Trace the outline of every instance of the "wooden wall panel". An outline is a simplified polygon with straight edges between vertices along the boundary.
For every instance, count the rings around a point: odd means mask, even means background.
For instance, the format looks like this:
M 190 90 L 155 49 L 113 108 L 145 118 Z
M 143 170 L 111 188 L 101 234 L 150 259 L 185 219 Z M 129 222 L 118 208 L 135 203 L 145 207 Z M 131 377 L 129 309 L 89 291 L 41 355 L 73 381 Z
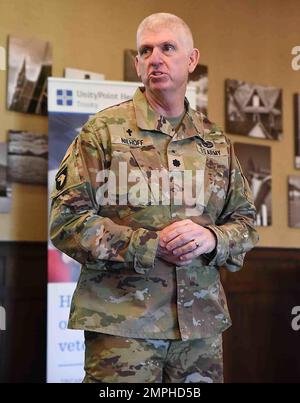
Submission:
M 46 360 L 46 312 L 47 260 L 47 244 L 43 242 L 0 242 L 0 304 L 6 308 L 6 330 L 0 332 L 0 382 L 45 382 Z
M 300 331 L 294 331 L 291 326 L 292 316 L 291 311 L 294 306 L 300 305 L 300 250 L 294 249 L 281 249 L 257 248 L 248 254 L 246 260 L 244 268 L 238 273 L 230 273 L 224 270 L 222 274 L 223 284 L 227 294 L 229 307 L 234 325 L 224 334 L 224 347 L 225 381 L 230 382 L 300 382 Z

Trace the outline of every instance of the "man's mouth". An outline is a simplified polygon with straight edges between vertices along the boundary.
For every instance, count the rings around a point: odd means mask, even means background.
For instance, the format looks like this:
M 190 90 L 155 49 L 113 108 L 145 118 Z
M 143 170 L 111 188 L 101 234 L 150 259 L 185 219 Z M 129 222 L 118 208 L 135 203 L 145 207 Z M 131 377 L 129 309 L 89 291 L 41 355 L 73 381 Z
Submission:
M 165 74 L 165 73 L 158 71 L 154 71 L 150 73 L 149 76 L 152 77 L 152 76 L 155 77 L 159 77 Z

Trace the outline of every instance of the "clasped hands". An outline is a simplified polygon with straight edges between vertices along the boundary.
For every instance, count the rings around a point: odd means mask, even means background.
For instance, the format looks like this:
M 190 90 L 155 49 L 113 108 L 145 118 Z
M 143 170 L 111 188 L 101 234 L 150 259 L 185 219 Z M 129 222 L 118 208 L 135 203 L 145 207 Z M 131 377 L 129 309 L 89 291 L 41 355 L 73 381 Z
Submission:
M 212 252 L 216 246 L 216 238 L 212 231 L 196 223 L 189 219 L 178 221 L 169 225 L 160 231 L 159 240 L 159 245 L 157 251 L 157 256 L 166 261 L 174 264 L 178 266 L 183 266 L 191 263 L 193 259 L 203 254 Z

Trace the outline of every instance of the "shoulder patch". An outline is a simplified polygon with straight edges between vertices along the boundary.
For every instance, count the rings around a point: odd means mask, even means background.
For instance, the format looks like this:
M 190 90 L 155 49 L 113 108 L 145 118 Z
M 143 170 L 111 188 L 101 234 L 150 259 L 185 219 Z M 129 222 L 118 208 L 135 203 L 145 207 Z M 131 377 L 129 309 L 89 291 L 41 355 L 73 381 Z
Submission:
M 62 190 L 66 183 L 67 179 L 67 166 L 65 166 L 62 170 L 58 172 L 55 179 L 56 183 L 56 190 Z

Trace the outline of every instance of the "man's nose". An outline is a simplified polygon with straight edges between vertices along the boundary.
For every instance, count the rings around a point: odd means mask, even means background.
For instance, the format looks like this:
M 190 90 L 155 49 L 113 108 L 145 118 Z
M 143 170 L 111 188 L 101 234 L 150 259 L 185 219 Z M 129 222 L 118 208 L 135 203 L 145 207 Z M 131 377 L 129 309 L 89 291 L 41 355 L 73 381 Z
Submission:
M 156 47 L 154 47 L 151 54 L 150 59 L 149 61 L 151 65 L 156 66 L 160 65 L 162 62 L 162 55 L 160 49 Z

